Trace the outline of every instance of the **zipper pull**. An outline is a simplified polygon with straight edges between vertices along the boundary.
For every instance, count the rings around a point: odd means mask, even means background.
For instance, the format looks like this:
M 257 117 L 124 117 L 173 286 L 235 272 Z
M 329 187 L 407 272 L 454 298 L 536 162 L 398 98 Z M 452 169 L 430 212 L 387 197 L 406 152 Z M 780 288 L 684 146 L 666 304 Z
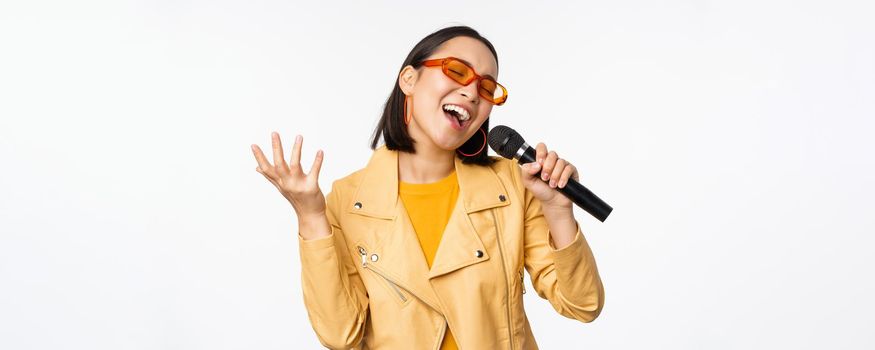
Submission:
M 524 280 L 524 274 L 522 269 L 521 268 L 519 272 L 521 285 L 522 290 L 522 294 L 526 294 L 526 292 Z
M 361 255 L 362 267 L 365 267 L 367 262 L 366 256 L 367 258 L 367 253 L 364 248 L 363 248 L 360 246 L 358 246 L 358 250 L 360 255 Z

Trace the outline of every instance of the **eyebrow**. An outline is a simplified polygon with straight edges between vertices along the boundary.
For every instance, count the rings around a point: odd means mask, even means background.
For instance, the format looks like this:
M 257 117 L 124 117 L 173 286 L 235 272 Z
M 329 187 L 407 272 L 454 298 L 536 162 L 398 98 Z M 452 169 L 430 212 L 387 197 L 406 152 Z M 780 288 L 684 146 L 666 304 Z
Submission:
M 467 65 L 471 67 L 473 67 L 473 65 L 469 62 L 461 58 L 453 56 L 457 59 L 461 61 Z
M 461 58 L 454 56 L 453 57 L 464 63 L 470 67 L 473 67 L 473 64 Z M 480 74 L 483 76 L 487 76 L 493 79 L 496 79 L 490 74 Z

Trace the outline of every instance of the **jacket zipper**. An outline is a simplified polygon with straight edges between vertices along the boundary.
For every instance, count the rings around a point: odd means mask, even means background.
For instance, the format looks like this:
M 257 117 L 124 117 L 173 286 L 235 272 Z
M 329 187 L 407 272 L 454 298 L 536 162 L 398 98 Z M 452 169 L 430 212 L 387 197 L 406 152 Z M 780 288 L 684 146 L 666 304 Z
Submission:
M 367 251 L 359 245 L 358 249 L 361 256 L 362 267 L 374 272 L 379 276 L 385 280 L 392 288 L 400 299 L 406 303 L 407 299 L 400 291 L 397 285 L 387 278 L 378 272 L 373 269 L 368 268 L 367 261 Z
M 358 245 L 358 248 L 361 258 L 362 267 L 367 269 L 373 272 L 385 280 L 394 289 L 398 296 L 402 301 L 407 301 L 406 297 L 400 292 L 397 285 L 388 278 L 383 275 L 378 271 L 374 269 L 369 267 L 367 263 L 367 251 L 362 247 Z M 437 343 L 433 349 L 438 350 L 442 343 L 448 326 L 445 319 L 444 325 L 441 330 Z
M 510 285 L 507 280 L 507 270 L 504 259 L 503 246 L 499 228 L 495 214 L 494 210 L 492 213 L 493 220 L 495 227 L 499 250 L 501 255 L 500 259 L 504 273 L 503 276 L 506 285 L 507 305 L 506 311 L 507 319 L 508 333 L 509 337 L 510 345 L 511 350 L 514 350 L 513 333 L 511 315 L 511 298 Z

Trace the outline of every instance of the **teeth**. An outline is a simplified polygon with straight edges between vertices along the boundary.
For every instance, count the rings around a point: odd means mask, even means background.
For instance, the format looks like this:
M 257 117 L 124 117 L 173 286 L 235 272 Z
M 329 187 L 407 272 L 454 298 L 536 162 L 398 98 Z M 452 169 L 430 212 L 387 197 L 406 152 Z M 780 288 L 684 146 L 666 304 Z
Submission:
M 468 120 L 470 117 L 467 111 L 463 108 L 459 106 L 450 104 L 443 105 L 443 107 L 444 111 L 453 111 L 459 114 L 458 120 L 464 121 Z

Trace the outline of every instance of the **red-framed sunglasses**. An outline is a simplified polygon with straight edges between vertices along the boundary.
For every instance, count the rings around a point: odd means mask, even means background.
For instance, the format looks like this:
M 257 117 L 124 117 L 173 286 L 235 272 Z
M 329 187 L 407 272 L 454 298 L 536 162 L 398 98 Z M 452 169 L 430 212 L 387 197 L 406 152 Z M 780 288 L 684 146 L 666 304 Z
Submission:
M 496 105 L 502 105 L 507 100 L 507 90 L 492 77 L 488 75 L 482 76 L 478 75 L 473 68 L 458 58 L 452 57 L 447 57 L 443 58 L 423 61 L 423 65 L 427 67 L 435 67 L 440 66 L 445 75 L 455 81 L 466 86 L 476 79 L 478 82 L 478 93 L 486 100 Z

